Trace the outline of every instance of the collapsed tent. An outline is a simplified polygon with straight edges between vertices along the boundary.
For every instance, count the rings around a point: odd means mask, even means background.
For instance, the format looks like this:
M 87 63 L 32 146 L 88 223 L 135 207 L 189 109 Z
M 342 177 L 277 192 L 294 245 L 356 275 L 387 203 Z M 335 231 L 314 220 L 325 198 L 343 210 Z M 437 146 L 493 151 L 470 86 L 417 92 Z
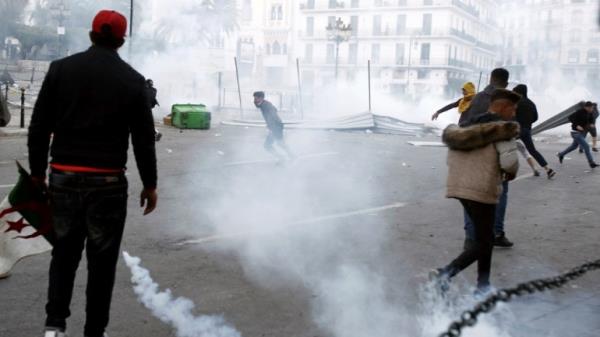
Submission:
M 435 128 L 426 126 L 423 124 L 406 122 L 392 117 L 376 115 L 368 112 L 359 114 L 320 120 L 294 121 L 288 121 L 284 122 L 287 129 L 312 129 L 335 130 L 372 130 L 376 132 L 404 135 L 421 135 L 430 133 L 434 133 Z M 259 127 L 265 127 L 265 122 L 262 120 L 232 120 L 222 122 L 223 125 L 236 126 Z

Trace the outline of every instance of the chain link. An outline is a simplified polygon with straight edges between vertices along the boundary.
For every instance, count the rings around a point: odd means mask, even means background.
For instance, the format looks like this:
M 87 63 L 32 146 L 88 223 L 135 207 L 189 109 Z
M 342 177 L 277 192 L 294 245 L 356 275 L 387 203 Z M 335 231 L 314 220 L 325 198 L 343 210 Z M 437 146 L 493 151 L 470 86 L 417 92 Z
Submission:
M 446 332 L 442 333 L 439 337 L 459 337 L 464 327 L 472 327 L 477 324 L 479 315 L 487 313 L 493 310 L 498 302 L 508 302 L 517 297 L 547 290 L 559 288 L 572 281 L 582 276 L 589 271 L 600 269 L 600 259 L 594 262 L 586 263 L 558 276 L 544 279 L 539 279 L 519 284 L 512 288 L 500 289 L 486 299 L 479 303 L 471 310 L 467 310 L 461 315 L 459 320 L 452 322 Z

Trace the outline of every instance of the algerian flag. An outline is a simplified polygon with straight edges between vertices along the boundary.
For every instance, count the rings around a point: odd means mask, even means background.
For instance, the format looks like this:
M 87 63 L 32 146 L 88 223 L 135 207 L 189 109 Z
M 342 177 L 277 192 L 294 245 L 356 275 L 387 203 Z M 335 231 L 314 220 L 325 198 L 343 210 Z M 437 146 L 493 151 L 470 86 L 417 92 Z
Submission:
M 34 185 L 28 173 L 17 163 L 20 173 L 18 182 L 13 189 L 0 205 L 0 278 L 7 277 L 12 268 L 20 259 L 45 252 L 51 250 L 52 234 L 50 209 L 45 192 Z

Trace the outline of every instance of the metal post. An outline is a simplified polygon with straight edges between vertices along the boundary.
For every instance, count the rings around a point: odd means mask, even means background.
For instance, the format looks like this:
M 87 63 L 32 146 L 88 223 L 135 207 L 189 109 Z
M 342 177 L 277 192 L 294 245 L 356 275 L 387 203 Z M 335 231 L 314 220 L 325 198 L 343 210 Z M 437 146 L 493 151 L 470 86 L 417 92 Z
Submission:
M 298 90 L 299 98 L 299 102 L 301 117 L 302 121 L 304 118 L 304 113 L 303 106 L 302 91 L 301 82 L 300 71 L 299 60 L 298 58 L 296 59 L 297 73 Z
M 5 101 L 8 102 L 8 96 L 9 84 L 7 83 L 5 83 Z
M 237 82 L 239 99 L 240 111 L 240 116 L 242 120 L 244 118 L 242 100 L 241 89 L 239 77 L 239 71 L 238 66 L 237 57 L 234 57 L 235 68 L 236 72 L 236 78 Z
M 484 72 L 480 71 L 478 84 L 477 87 L 476 91 L 478 92 L 479 90 L 482 78 L 482 73 Z
M 32 72 L 30 82 L 32 84 L 34 83 L 35 71 L 35 62 L 32 69 Z
M 407 83 L 406 92 L 410 91 L 409 90 L 410 84 L 410 77 L 411 65 L 412 47 L 412 35 L 409 39 L 409 53 L 408 57 L 407 76 Z
M 222 72 L 218 72 L 218 92 L 219 90 L 218 97 L 218 106 L 221 107 L 225 104 L 222 104 Z
M 134 0 L 130 0 L 130 7 L 129 28 L 129 35 L 128 54 L 129 62 L 132 63 L 132 52 L 133 36 L 133 32 L 134 12 Z
M 339 54 L 339 46 L 340 42 L 339 39 L 336 39 L 336 48 L 335 65 L 335 79 L 337 83 L 338 74 L 338 70 Z
M 373 112 L 372 111 L 372 106 L 371 87 L 371 62 L 372 61 L 368 60 L 368 95 L 369 109 L 369 113 Z
M 24 108 L 25 100 L 25 88 L 21 88 L 21 99 L 20 124 L 20 128 L 24 128 L 25 126 L 25 121 L 24 123 L 25 115 L 25 106 Z

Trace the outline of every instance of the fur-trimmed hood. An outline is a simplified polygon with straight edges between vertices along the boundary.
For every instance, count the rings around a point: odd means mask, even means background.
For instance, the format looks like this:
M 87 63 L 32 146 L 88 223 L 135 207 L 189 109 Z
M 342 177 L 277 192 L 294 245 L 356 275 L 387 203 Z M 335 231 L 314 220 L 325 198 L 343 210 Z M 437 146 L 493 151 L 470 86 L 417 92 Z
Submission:
M 493 122 L 478 124 L 466 127 L 460 127 L 454 124 L 450 125 L 443 131 L 442 140 L 451 150 L 469 151 L 487 146 L 489 144 L 512 139 L 519 135 L 519 124 L 515 122 L 496 121 L 498 122 Z

